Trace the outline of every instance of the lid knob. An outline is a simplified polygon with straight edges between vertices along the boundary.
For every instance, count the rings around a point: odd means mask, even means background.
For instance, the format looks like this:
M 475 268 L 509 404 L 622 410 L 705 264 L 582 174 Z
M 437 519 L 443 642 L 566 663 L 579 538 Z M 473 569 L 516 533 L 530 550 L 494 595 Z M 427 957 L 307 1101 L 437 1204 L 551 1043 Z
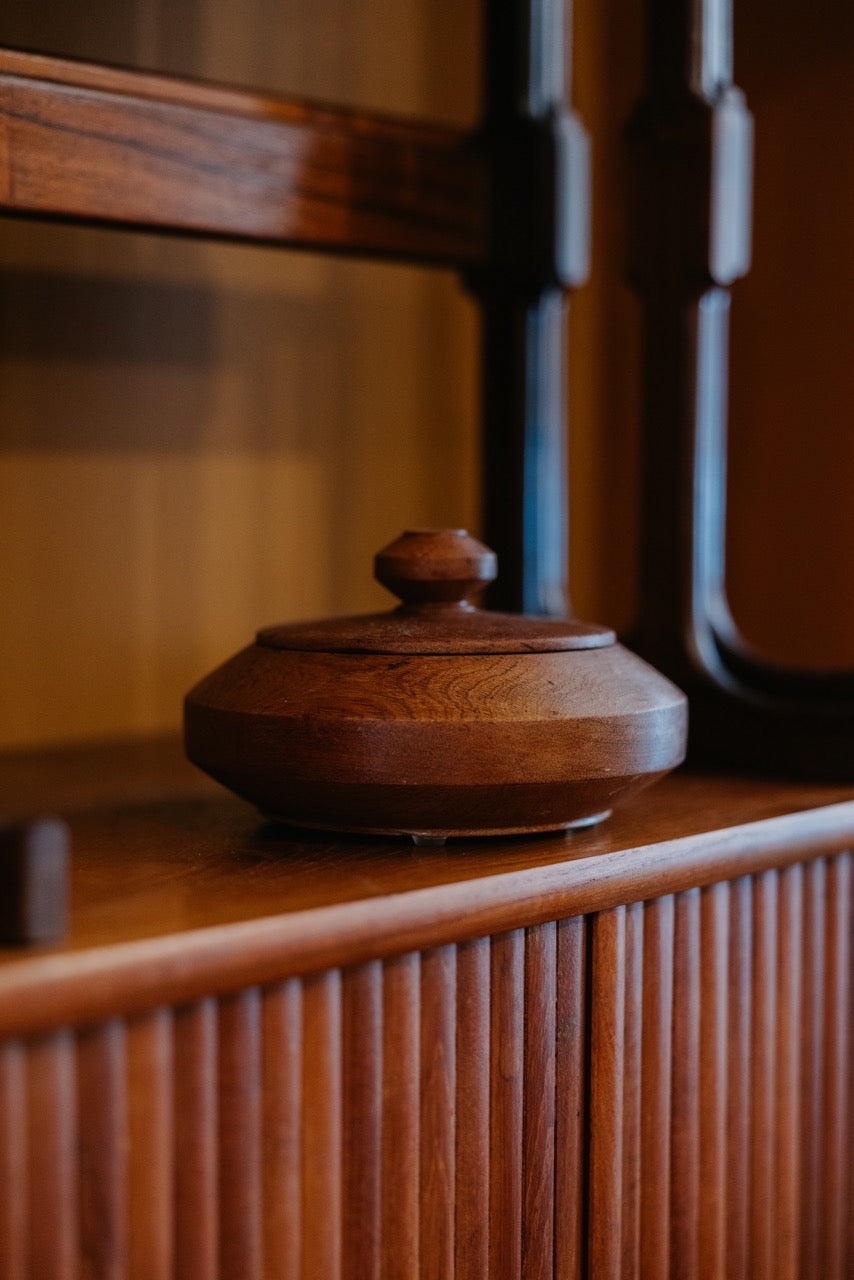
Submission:
M 481 592 L 497 575 L 497 558 L 495 553 L 461 529 L 426 529 L 408 530 L 375 555 L 375 575 L 378 581 L 401 599 L 405 605 L 438 604 L 456 604 L 470 609 L 469 600 Z

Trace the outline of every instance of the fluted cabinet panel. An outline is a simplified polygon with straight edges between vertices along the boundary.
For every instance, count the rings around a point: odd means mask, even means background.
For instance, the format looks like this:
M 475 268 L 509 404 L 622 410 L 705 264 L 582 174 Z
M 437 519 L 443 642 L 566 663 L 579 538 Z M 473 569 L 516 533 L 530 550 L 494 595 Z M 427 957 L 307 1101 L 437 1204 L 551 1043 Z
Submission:
M 75 1038 L 70 1031 L 63 1030 L 39 1039 L 31 1047 L 28 1056 L 27 1086 L 29 1167 L 27 1180 L 28 1206 L 29 1272 L 41 1280 L 75 1280 L 83 1259 L 81 1251 L 77 1107 L 77 1071 Z M 87 1194 L 97 1195 L 97 1188 L 87 1188 Z M 111 1108 L 113 1099 L 104 1099 Z
M 852 1274 L 850 1235 L 852 1181 L 850 1149 L 852 1094 L 852 857 L 844 854 L 646 902 L 639 935 L 632 925 L 632 906 L 592 918 L 590 1200 L 587 1220 L 588 1274 L 592 1277 L 759 1277 L 843 1280 Z M 634 1138 L 638 1003 L 641 1007 L 639 1151 Z
M 647 905 L 644 910 L 642 997 L 642 1076 L 640 1165 L 644 1175 L 641 1179 L 640 1272 L 648 1280 L 666 1280 L 670 1275 L 671 1067 L 672 1059 L 674 909 L 673 896 L 666 896 Z
M 265 1280 L 298 1280 L 300 1268 L 302 1061 L 301 1057 L 302 985 L 296 978 L 265 989 L 262 998 L 262 1051 L 263 1089 L 262 1108 L 263 1248 Z
M 382 1211 L 381 1270 L 382 1280 L 417 1280 L 419 1269 L 419 1221 L 420 1077 L 421 1011 L 420 958 L 416 953 L 390 960 L 384 967 L 382 1016 L 383 1022 L 382 1176 L 381 1183 Z
M 423 1280 L 438 1280 L 453 1273 L 454 1259 L 455 1182 L 456 1064 L 456 947 L 447 946 L 424 953 L 421 966 L 420 1187 L 419 1273 Z
M 10 1280 L 23 1280 L 27 1273 L 26 1260 L 27 1249 L 25 1232 L 27 1227 L 26 1200 L 28 1139 L 26 1117 L 26 1061 L 23 1046 L 17 1041 L 10 1041 L 0 1049 L 0 1274 Z
M 127 1160 L 127 1076 L 125 1054 L 125 1026 L 117 1021 L 83 1032 L 78 1038 L 76 1047 L 79 1181 L 79 1222 L 80 1276 L 85 1280 L 125 1276 L 127 1268 Z
M 173 1038 L 173 1018 L 170 1010 L 159 1009 L 129 1022 L 126 1038 L 129 1161 L 128 1166 L 128 1269 L 130 1280 L 169 1280 L 174 1273 L 175 1218 L 173 1189 L 175 1173 L 175 1130 Z
M 749 1220 L 750 1202 L 748 1192 L 751 1124 L 750 1118 L 751 1002 L 752 946 L 752 882 L 745 876 L 730 887 L 728 1003 L 727 1136 L 726 1241 L 727 1275 L 735 1280 L 749 1280 Z
M 727 1280 L 726 1250 L 727 1109 L 728 982 L 729 974 L 729 886 L 720 883 L 702 891 L 700 909 L 700 966 L 701 980 L 699 1017 L 699 1184 L 703 1209 L 699 1219 L 698 1240 L 698 1267 L 701 1280 Z
M 503 1280 L 767 1277 L 842 1280 L 850 1275 L 851 983 L 852 879 L 850 855 L 839 855 L 579 916 L 244 989 L 0 1045 L 0 1275 L 3 1280 L 274 1280 Z
M 583 1274 L 586 1243 L 586 1160 L 588 1124 L 587 1108 L 589 1003 L 587 998 L 589 922 L 583 917 L 559 921 L 557 926 L 556 972 L 555 1145 L 555 1228 L 554 1251 L 555 1274 L 566 1280 L 580 1280 Z
M 460 945 L 457 949 L 457 1011 L 456 1046 L 457 1116 L 455 1157 L 457 1202 L 455 1269 L 456 1280 L 489 1280 L 490 1056 L 490 939 L 482 939 Z

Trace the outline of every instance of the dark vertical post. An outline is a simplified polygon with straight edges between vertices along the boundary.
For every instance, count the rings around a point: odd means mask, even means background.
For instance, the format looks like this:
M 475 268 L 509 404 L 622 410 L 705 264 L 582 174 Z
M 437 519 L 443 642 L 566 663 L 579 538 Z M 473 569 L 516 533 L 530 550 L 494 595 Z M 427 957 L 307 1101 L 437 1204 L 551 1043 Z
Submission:
M 482 139 L 490 164 L 491 251 L 488 265 L 472 282 L 483 309 L 484 537 L 499 554 L 501 572 L 494 604 L 535 613 L 562 614 L 567 611 L 567 492 L 566 407 L 567 319 L 566 289 L 585 280 L 588 261 L 589 150 L 586 133 L 567 105 L 571 0 L 489 0 L 486 15 L 486 106 Z
M 630 264 L 631 279 L 642 298 L 644 334 L 642 524 L 637 640 L 643 651 L 677 679 L 687 679 L 686 663 L 715 664 L 712 623 L 724 617 L 725 452 L 729 303 L 727 287 L 748 269 L 750 253 L 750 185 L 752 123 L 741 92 L 732 86 L 732 0 L 648 0 L 646 95 L 630 125 L 634 183 L 634 220 Z

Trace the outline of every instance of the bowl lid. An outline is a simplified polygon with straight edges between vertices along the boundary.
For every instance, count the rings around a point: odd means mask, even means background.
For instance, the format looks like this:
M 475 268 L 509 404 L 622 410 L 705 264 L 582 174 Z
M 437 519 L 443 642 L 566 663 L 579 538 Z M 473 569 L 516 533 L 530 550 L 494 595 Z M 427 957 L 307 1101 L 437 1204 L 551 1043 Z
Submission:
M 496 554 L 461 529 L 410 529 L 375 556 L 375 577 L 404 602 L 388 612 L 269 627 L 259 631 L 256 642 L 268 648 L 328 652 L 418 655 L 508 654 L 593 649 L 614 645 L 616 637 L 611 629 L 567 619 L 492 612 L 476 608 L 471 602 L 497 575 Z

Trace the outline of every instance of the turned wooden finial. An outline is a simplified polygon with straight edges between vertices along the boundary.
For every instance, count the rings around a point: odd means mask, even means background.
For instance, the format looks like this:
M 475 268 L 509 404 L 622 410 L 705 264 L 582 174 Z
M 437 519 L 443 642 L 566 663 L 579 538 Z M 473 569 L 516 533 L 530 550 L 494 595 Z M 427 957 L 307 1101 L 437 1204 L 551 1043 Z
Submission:
M 377 580 L 402 600 L 405 606 L 429 604 L 456 604 L 470 608 L 470 599 L 476 596 L 497 577 L 497 558 L 495 553 L 462 529 L 423 528 L 408 530 L 375 555 L 374 569 Z

